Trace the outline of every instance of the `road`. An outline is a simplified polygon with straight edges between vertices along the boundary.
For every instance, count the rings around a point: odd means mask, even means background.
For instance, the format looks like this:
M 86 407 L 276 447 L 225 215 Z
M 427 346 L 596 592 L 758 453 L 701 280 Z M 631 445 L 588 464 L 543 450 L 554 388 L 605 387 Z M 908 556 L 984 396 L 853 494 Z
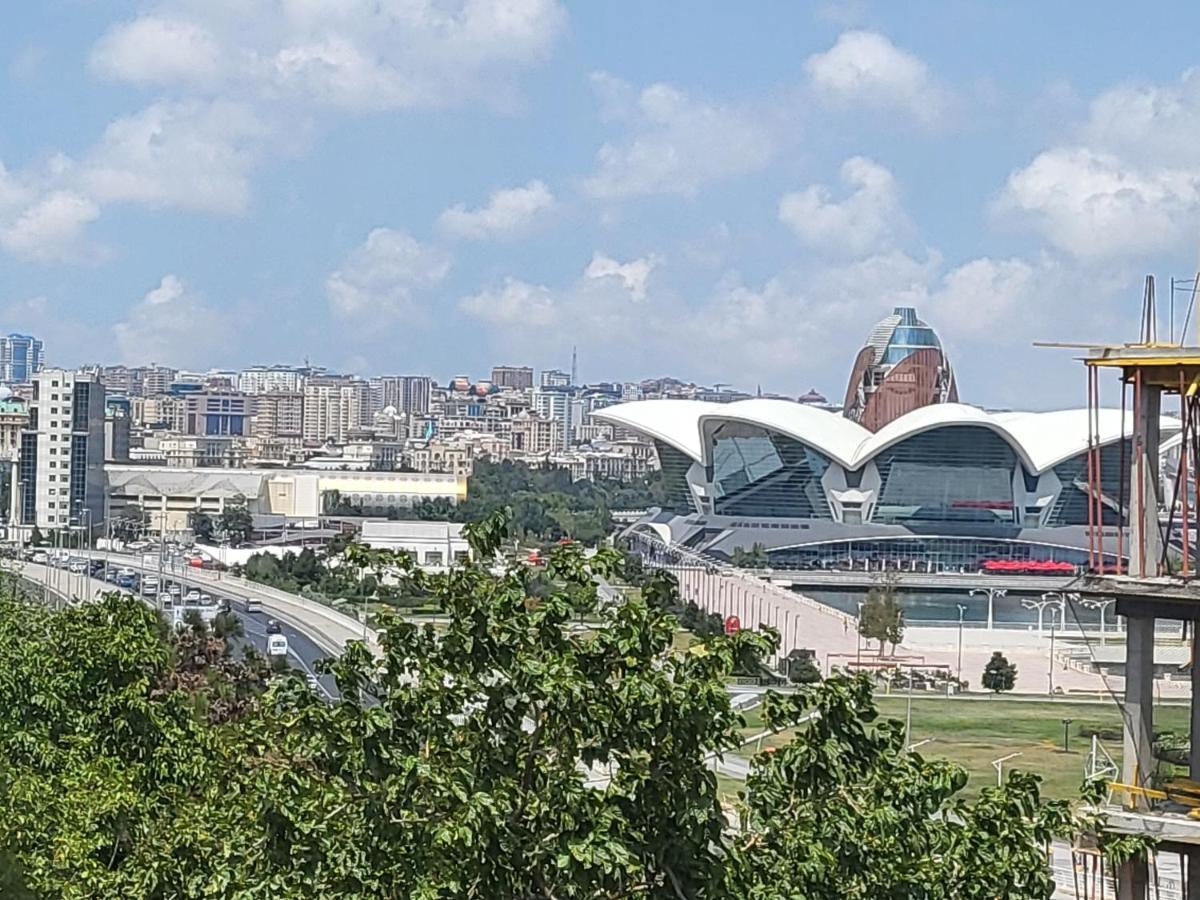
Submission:
M 1031 575 L 993 575 L 978 573 L 940 572 L 942 573 L 843 571 L 770 569 L 769 576 L 773 582 L 782 586 L 839 589 L 863 588 L 868 589 L 877 584 L 884 575 L 894 577 L 898 586 L 932 592 L 943 591 L 962 593 L 968 590 L 989 588 L 1032 593 L 1068 590 L 1077 579 L 1075 575 L 1059 576 Z M 758 572 L 746 571 L 751 577 Z
M 268 611 L 249 613 L 244 608 L 244 594 L 205 585 L 206 591 L 218 600 L 229 599 L 234 614 L 242 622 L 245 634 L 244 639 L 235 643 L 250 644 L 266 655 L 267 647 L 266 625 L 269 618 L 275 618 L 288 642 L 288 658 L 293 667 L 305 673 L 315 675 L 325 697 L 334 698 L 338 696 L 335 682 L 331 676 L 315 674 L 315 665 L 318 660 L 333 655 L 327 646 L 327 638 L 320 643 L 305 629 Z M 91 599 L 103 593 L 121 590 L 115 586 L 101 579 L 86 577 L 60 569 L 32 563 L 24 563 L 21 574 L 32 583 L 48 585 L 51 591 L 82 599 Z M 197 583 L 191 577 L 185 582 L 181 577 L 179 581 L 184 590 Z M 170 576 L 165 576 L 168 584 L 173 580 Z

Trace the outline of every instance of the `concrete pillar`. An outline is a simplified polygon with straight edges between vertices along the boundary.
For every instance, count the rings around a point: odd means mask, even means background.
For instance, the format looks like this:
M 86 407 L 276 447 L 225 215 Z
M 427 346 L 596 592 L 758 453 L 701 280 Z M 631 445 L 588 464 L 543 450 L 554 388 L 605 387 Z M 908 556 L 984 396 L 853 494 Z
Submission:
M 1195 781 L 1200 781 L 1200 701 L 1200 662 L 1197 658 L 1195 637 L 1196 623 L 1192 622 L 1191 629 L 1193 634 L 1192 651 L 1190 720 L 1191 745 L 1189 755 L 1189 777 Z M 1186 853 L 1186 889 L 1185 900 L 1200 900 L 1200 848 L 1193 848 Z
M 1154 618 L 1150 616 L 1127 618 L 1127 645 L 1125 671 L 1125 720 L 1122 772 L 1122 782 L 1128 785 L 1149 786 L 1153 765 L 1152 748 L 1153 726 L 1153 686 Z M 1145 800 L 1131 795 L 1128 802 L 1131 806 L 1144 808 Z
M 1143 385 L 1133 424 L 1130 479 L 1129 514 L 1129 575 L 1136 577 L 1156 577 L 1162 553 L 1161 534 L 1159 528 L 1159 458 L 1161 399 L 1161 388 Z
M 1129 859 L 1119 866 L 1116 874 L 1117 888 L 1117 900 L 1146 900 L 1149 896 L 1149 879 L 1148 866 L 1146 859 Z

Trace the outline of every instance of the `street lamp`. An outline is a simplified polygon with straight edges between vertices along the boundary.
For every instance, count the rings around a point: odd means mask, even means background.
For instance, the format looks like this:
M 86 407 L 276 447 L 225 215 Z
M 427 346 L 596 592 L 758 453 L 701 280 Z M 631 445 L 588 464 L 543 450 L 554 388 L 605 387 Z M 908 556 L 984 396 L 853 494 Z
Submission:
M 986 594 L 988 598 L 987 615 L 987 623 L 986 627 L 989 632 L 993 629 L 994 613 L 994 602 L 996 598 L 1007 596 L 1007 589 L 994 588 L 990 588 L 972 589 L 968 591 L 969 595 Z

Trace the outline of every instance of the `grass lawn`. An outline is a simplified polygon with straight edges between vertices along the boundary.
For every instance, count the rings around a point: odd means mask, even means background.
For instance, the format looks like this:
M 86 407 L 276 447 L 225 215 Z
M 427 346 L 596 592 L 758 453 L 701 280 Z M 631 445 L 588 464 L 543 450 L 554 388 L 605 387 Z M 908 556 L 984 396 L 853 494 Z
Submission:
M 1026 701 L 998 698 L 971 699 L 913 698 L 912 742 L 933 739 L 917 750 L 926 756 L 950 759 L 965 768 L 970 776 L 965 793 L 974 797 L 982 787 L 995 784 L 996 775 L 990 761 L 1014 752 L 1022 755 L 1003 764 L 1006 772 L 1014 767 L 1042 775 L 1044 796 L 1055 798 L 1077 797 L 1091 741 L 1079 735 L 1081 726 L 1121 729 L 1120 713 L 1114 703 L 1085 703 L 1065 701 Z M 1187 706 L 1163 706 L 1155 708 L 1155 729 L 1187 733 Z M 877 702 L 882 715 L 903 722 L 907 701 L 902 697 L 878 697 Z M 1102 744 L 1119 766 L 1121 761 L 1121 741 L 1102 739 Z M 747 717 L 747 735 L 762 731 L 761 718 L 753 710 Z M 1070 752 L 1063 753 L 1064 718 L 1072 718 Z M 767 744 L 782 744 L 791 738 L 786 731 L 767 740 Z M 755 748 L 750 746 L 744 752 L 751 755 Z

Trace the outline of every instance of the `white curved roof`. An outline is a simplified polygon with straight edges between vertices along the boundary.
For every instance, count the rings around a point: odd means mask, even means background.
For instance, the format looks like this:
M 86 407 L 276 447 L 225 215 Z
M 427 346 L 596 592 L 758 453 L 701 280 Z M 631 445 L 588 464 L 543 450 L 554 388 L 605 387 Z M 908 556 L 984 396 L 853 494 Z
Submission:
M 726 404 L 687 400 L 645 400 L 616 405 L 597 411 L 592 415 L 669 443 L 699 462 L 704 460 L 704 429 L 722 421 L 744 422 L 786 435 L 820 451 L 848 469 L 856 469 L 888 447 L 917 434 L 946 426 L 967 425 L 988 428 L 1006 440 L 1034 475 L 1085 451 L 1088 445 L 1088 410 L 1072 409 L 1048 412 L 1013 412 L 991 413 L 966 404 L 945 403 L 922 407 L 901 417 L 874 433 L 834 412 L 784 400 L 754 398 Z M 1098 415 L 1100 444 L 1116 442 L 1122 433 L 1122 415 L 1119 409 L 1101 409 Z M 1161 425 L 1164 438 L 1179 431 L 1178 419 L 1163 417 Z M 1124 421 L 1127 435 L 1132 426 L 1130 416 Z

